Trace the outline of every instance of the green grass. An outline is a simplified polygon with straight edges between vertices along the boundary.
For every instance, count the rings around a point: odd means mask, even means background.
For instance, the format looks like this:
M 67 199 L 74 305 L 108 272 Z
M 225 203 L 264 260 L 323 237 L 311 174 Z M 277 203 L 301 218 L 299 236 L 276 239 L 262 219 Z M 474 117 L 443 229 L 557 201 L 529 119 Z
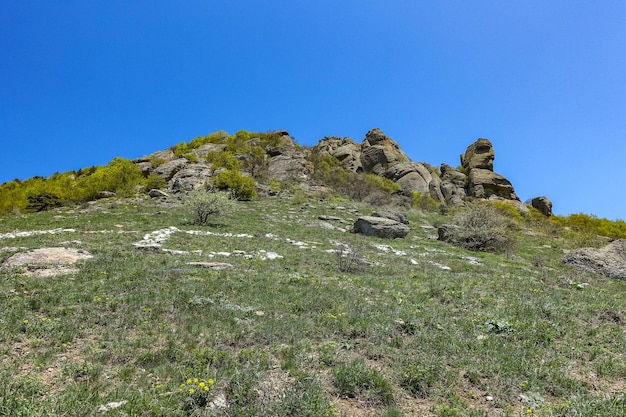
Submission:
M 106 416 L 337 416 L 341 415 L 404 416 L 624 416 L 626 379 L 626 283 L 575 271 L 559 263 L 564 251 L 575 244 L 558 233 L 523 234 L 520 230 L 517 246 L 506 254 L 474 253 L 429 238 L 436 232 L 419 226 L 448 221 L 441 215 L 411 210 L 412 231 L 405 239 L 389 241 L 320 228 L 319 215 L 337 216 L 346 222 L 331 221 L 336 227 L 349 227 L 359 213 L 370 214 L 373 208 L 349 202 L 304 201 L 274 198 L 238 203 L 229 217 L 218 218 L 209 226 L 193 225 L 191 215 L 182 205 L 140 200 L 109 201 L 33 214 L 0 217 L 0 233 L 64 228 L 76 231 L 0 240 L 0 247 L 33 248 L 64 245 L 88 250 L 95 258 L 81 263 L 78 274 L 43 278 L 21 275 L 16 271 L 0 269 L 0 416 L 84 416 L 97 414 L 99 406 L 124 401 Z M 144 251 L 132 246 L 149 233 L 172 226 L 179 228 L 163 244 L 164 248 L 191 252 L 183 255 Z M 348 242 L 373 264 L 342 273 L 336 254 L 330 252 L 338 242 Z M 189 266 L 190 261 L 229 262 L 233 268 L 218 271 Z M 193 380 L 214 382 L 209 391 L 198 392 Z M 262 251 L 277 253 L 280 259 L 261 259 Z M 374 245 L 390 245 L 402 255 L 384 251 Z M 16 251 L 0 251 L 0 262 Z M 466 257 L 474 257 L 480 262 L 473 266 Z M 231 237 L 242 232 L 253 237 Z

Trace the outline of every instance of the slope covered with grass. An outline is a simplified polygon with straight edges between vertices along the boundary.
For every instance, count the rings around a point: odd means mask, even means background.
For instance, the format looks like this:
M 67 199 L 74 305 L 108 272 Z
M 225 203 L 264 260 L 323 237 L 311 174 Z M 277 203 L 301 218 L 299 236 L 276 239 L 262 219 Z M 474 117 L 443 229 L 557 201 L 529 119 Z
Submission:
M 78 247 L 92 254 L 76 274 L 40 277 L 23 269 L 0 269 L 0 416 L 88 416 L 101 412 L 108 416 L 529 416 L 624 416 L 626 381 L 626 282 L 575 271 L 561 264 L 564 251 L 580 244 L 569 232 L 543 223 L 522 225 L 516 232 L 517 244 L 503 254 L 472 252 L 435 240 L 436 226 L 451 220 L 442 215 L 411 210 L 411 231 L 407 238 L 391 241 L 345 233 L 359 214 L 371 214 L 372 207 L 345 201 L 322 201 L 302 197 L 276 197 L 236 203 L 228 217 L 217 217 L 207 226 L 191 224 L 192 215 L 182 204 L 141 199 L 98 202 L 84 206 L 0 218 L 0 262 L 22 250 L 46 247 Z M 348 272 L 336 251 L 338 243 L 347 245 L 356 260 Z M 57 229 L 56 233 L 15 233 Z M 219 269 L 205 263 L 230 264 Z

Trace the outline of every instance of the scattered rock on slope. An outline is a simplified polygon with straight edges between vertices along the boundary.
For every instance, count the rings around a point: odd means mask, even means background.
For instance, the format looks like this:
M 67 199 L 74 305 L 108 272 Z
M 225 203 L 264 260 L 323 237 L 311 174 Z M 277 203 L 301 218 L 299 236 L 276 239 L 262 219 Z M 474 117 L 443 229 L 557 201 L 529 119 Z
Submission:
M 544 215 L 544 216 L 549 217 L 553 215 L 552 210 L 552 203 L 545 195 L 540 197 L 536 197 L 531 200 L 531 205 Z
M 570 251 L 563 259 L 563 262 L 578 269 L 604 275 L 611 278 L 626 280 L 626 240 L 621 239 L 613 242 L 601 249 L 585 248 Z
M 363 216 L 358 218 L 354 225 L 353 231 L 367 236 L 374 236 L 384 238 L 402 238 L 406 236 L 410 230 L 408 226 L 397 221 L 381 217 L 367 216 Z
M 90 253 L 84 250 L 69 248 L 56 247 L 42 248 L 14 254 L 2 263 L 2 268 L 26 267 L 25 274 L 44 277 L 58 275 L 77 273 L 78 269 L 74 266 L 78 260 L 82 260 L 89 259 L 93 257 Z

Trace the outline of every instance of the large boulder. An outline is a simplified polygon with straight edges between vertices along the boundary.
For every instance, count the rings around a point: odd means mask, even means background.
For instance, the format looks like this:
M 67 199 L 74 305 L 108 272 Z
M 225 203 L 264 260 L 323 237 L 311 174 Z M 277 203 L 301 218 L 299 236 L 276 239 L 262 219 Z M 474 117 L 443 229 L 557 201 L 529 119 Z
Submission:
M 1 268 L 22 268 L 22 274 L 41 277 L 48 277 L 56 275 L 73 274 L 80 271 L 75 264 L 80 261 L 90 259 L 93 257 L 90 253 L 84 250 L 64 247 L 50 247 L 46 248 L 33 249 L 25 252 L 17 253 L 11 256 L 0 265 Z
M 440 191 L 445 201 L 452 206 L 461 206 L 465 204 L 464 200 L 466 196 L 466 192 L 465 188 L 468 180 L 465 174 L 444 163 L 440 166 L 441 174 L 441 178 Z
M 393 220 L 408 225 L 409 221 L 406 213 L 399 211 L 387 208 L 383 208 L 373 211 L 372 216 L 376 217 L 380 217 Z
M 361 159 L 361 145 L 357 143 L 350 138 L 328 137 L 325 137 L 318 142 L 314 149 L 321 154 L 333 156 L 341 162 L 343 168 L 356 172 L 362 171 Z
M 495 157 L 495 153 L 491 143 L 488 139 L 480 138 L 468 147 L 465 153 L 460 156 L 461 160 L 461 165 L 468 171 L 474 168 L 484 169 L 493 171 L 493 164 Z
M 393 164 L 401 162 L 410 162 L 410 158 L 403 152 L 397 142 L 386 136 L 380 129 L 376 128 L 369 131 L 361 145 L 362 149 L 361 156 L 361 163 L 364 171 L 373 173 L 379 175 L 383 175 L 387 167 Z
M 548 198 L 544 196 L 539 196 L 541 197 L 536 197 L 531 200 L 531 206 L 533 207 L 543 214 L 544 216 L 549 217 L 553 215 L 552 208 L 552 202 Z
M 381 217 L 367 216 L 362 216 L 357 219 L 354 225 L 353 230 L 354 233 L 359 233 L 368 236 L 374 236 L 384 238 L 403 238 L 409 233 L 410 228 L 406 225 L 397 221 Z
M 184 168 L 188 165 L 188 160 L 184 158 L 179 158 L 164 163 L 156 167 L 153 171 L 155 173 L 162 176 L 167 182 L 172 179 L 176 173 Z
M 496 196 L 508 200 L 519 200 L 509 180 L 502 176 L 492 171 L 486 169 L 474 168 L 469 172 L 469 182 L 467 190 L 468 195 L 478 198 L 487 199 L 492 196 Z
M 563 262 L 578 269 L 604 275 L 611 278 L 626 280 L 626 240 L 621 239 L 613 242 L 601 249 L 587 248 L 572 250 L 563 258 Z
M 188 166 L 175 173 L 168 183 L 168 188 L 174 192 L 195 190 L 206 186 L 212 174 L 212 171 L 209 165 L 196 163 L 198 164 L 191 164 Z
M 433 177 L 429 169 L 423 163 L 409 162 L 400 162 L 387 167 L 381 174 L 399 184 L 405 191 L 416 191 L 421 193 L 425 193 L 429 192 L 429 185 Z
M 269 177 L 275 179 L 282 181 L 289 181 L 309 178 L 312 169 L 304 154 L 300 152 L 294 152 L 287 154 L 280 154 L 272 157 L 269 163 L 268 170 Z
M 225 151 L 227 148 L 227 144 L 220 144 L 208 143 L 201 146 L 194 150 L 195 155 L 200 158 L 206 158 L 209 153 L 217 153 Z
M 295 143 L 287 131 L 282 130 L 274 132 L 274 133 L 278 138 L 275 144 L 271 146 L 267 146 L 266 151 L 271 157 L 273 157 L 285 154 L 290 154 L 297 150 L 296 149 Z

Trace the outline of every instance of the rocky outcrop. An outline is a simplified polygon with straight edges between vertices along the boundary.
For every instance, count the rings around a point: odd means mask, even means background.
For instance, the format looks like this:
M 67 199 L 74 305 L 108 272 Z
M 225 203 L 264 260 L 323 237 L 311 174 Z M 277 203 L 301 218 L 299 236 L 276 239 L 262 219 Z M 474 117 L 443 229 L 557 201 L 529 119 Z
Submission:
M 390 166 L 382 172 L 384 176 L 399 184 L 404 190 L 415 191 L 422 193 L 428 193 L 430 183 L 432 182 L 433 176 L 429 169 L 423 163 L 409 162 L 401 162 Z
M 485 169 L 475 168 L 469 172 L 468 177 L 469 181 L 467 190 L 467 194 L 476 198 L 487 199 L 491 198 L 492 196 L 499 197 L 506 200 L 519 200 L 509 180 L 502 176 L 494 172 Z
M 397 221 L 381 217 L 367 216 L 362 216 L 357 219 L 354 225 L 353 230 L 354 233 L 359 233 L 368 236 L 374 236 L 384 238 L 403 238 L 408 234 L 410 230 L 408 226 Z
M 24 268 L 23 274 L 32 276 L 47 277 L 58 275 L 73 274 L 80 271 L 75 265 L 78 261 L 90 259 L 93 257 L 89 252 L 79 249 L 60 247 L 51 247 L 49 248 L 40 248 L 14 254 L 3 262 L 0 267 L 5 268 Z
M 300 153 L 294 153 L 290 154 L 280 154 L 271 158 L 268 169 L 269 177 L 275 179 L 282 181 L 302 180 L 306 180 L 310 174 L 311 168 L 309 163 L 304 154 Z
M 188 160 L 184 158 L 179 158 L 164 163 L 155 168 L 153 172 L 161 176 L 167 181 L 171 180 L 177 172 L 181 170 L 187 166 Z
M 212 174 L 213 173 L 209 165 L 197 163 L 186 166 L 174 174 L 168 183 L 168 187 L 172 192 L 189 191 L 199 189 L 207 185 Z
M 514 190 L 512 185 L 509 180 L 493 171 L 493 163 L 496 156 L 491 143 L 488 139 L 480 138 L 468 147 L 465 154 L 461 155 L 461 164 L 468 174 L 468 179 L 466 187 L 466 192 L 468 196 L 484 199 L 499 199 L 520 201 Z
M 626 280 L 626 240 L 622 239 L 613 242 L 601 249 L 587 248 L 579 249 L 570 251 L 562 260 L 565 263 L 581 270 L 604 275 L 611 278 Z
M 206 158 L 209 153 L 217 153 L 225 151 L 227 148 L 227 144 L 217 144 L 209 143 L 201 146 L 194 150 L 194 154 L 199 158 Z
M 461 154 L 461 164 L 466 171 L 469 171 L 474 168 L 484 169 L 486 170 L 493 171 L 493 163 L 496 156 L 491 143 L 488 139 L 480 138 L 467 148 L 465 154 Z
M 266 152 L 272 157 L 280 155 L 292 154 L 296 148 L 295 143 L 287 131 L 283 130 L 275 132 L 275 133 L 279 138 L 276 144 L 267 147 Z
M 385 208 L 383 209 L 379 209 L 373 212 L 372 216 L 376 217 L 380 217 L 393 220 L 407 225 L 410 224 L 406 213 L 390 209 Z
M 362 171 L 361 156 L 361 145 L 350 138 L 326 137 L 319 141 L 315 148 L 322 155 L 329 155 L 334 157 L 340 161 L 343 168 L 347 169 L 354 172 L 358 172 Z
M 468 180 L 466 175 L 450 166 L 446 164 L 442 164 L 440 168 L 441 172 L 441 178 L 440 191 L 444 199 L 449 205 L 456 206 L 461 206 L 465 204 L 464 200 L 466 196 L 466 192 L 465 188 Z
M 386 136 L 380 129 L 376 128 L 368 132 L 361 146 L 361 164 L 365 172 L 370 172 L 379 175 L 384 175 L 387 167 L 397 163 L 410 162 L 410 158 L 403 152 L 397 142 Z
M 251 161 L 252 155 L 241 154 L 235 155 L 242 163 L 242 173 L 259 179 L 259 173 L 251 168 L 258 168 L 263 177 L 283 181 L 301 181 L 304 185 L 313 175 L 312 155 L 331 156 L 339 161 L 344 169 L 354 172 L 370 173 L 384 177 L 400 185 L 404 196 L 410 196 L 412 191 L 427 194 L 441 203 L 453 206 L 463 206 L 467 197 L 507 201 L 512 202 L 522 212 L 528 210 L 521 203 L 510 181 L 493 171 L 495 152 L 489 139 L 480 138 L 468 147 L 461 157 L 462 170 L 456 169 L 446 164 L 441 165 L 440 173 L 427 163 L 411 161 L 396 141 L 389 137 L 380 129 L 375 128 L 367 132 L 361 144 L 347 137 L 343 138 L 332 136 L 321 139 L 316 146 L 309 150 L 296 144 L 287 131 L 276 131 L 270 145 L 265 145 L 262 161 L 258 155 Z M 176 158 L 172 150 L 168 149 L 134 161 L 146 176 L 150 173 L 161 175 L 168 183 L 168 189 L 174 192 L 194 190 L 204 186 L 216 172 L 205 160 L 208 153 L 225 151 L 228 145 L 224 144 L 207 143 L 192 151 L 201 162 L 192 162 L 185 158 Z M 548 216 L 551 212 L 549 200 L 543 197 L 535 203 L 541 212 Z M 264 146 L 261 138 L 251 138 L 244 144 L 253 147 Z
M 553 215 L 552 208 L 552 202 L 548 198 L 544 196 L 539 196 L 541 197 L 536 197 L 531 200 L 531 206 L 533 207 L 543 214 L 544 216 L 549 217 Z

